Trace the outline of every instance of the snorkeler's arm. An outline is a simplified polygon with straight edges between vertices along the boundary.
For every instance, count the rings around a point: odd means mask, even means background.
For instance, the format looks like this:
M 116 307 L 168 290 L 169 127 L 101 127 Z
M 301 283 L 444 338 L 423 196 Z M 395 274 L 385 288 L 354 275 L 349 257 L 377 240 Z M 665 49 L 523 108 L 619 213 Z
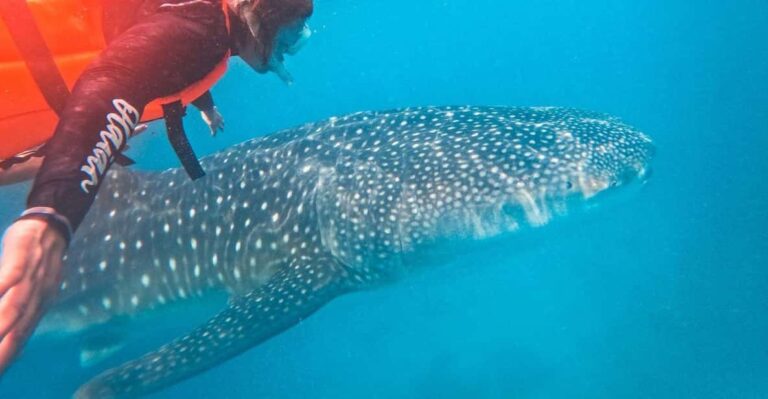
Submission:
M 28 207 L 50 207 L 68 219 L 74 230 L 80 224 L 117 152 L 122 151 L 140 118 L 143 108 L 152 100 L 178 92 L 208 74 L 226 53 L 227 32 L 220 9 L 212 5 L 208 14 L 194 15 L 184 14 L 184 19 L 173 13 L 158 13 L 138 23 L 113 40 L 80 77 L 63 112 L 55 133 L 46 149 L 46 157 L 29 196 Z
M 213 136 L 215 136 L 218 131 L 223 131 L 224 127 L 224 119 L 215 105 L 213 97 L 209 90 L 191 103 L 201 111 L 201 117 L 208 126 Z
M 215 103 L 212 95 L 210 91 L 206 91 L 206 92 L 192 102 L 192 103 L 198 110 L 203 111 L 209 110 L 215 107 Z
M 119 35 L 89 66 L 75 85 L 54 134 L 46 149 L 46 155 L 28 199 L 28 211 L 6 231 L 0 261 L 0 375 L 8 366 L 32 333 L 47 306 L 56 296 L 63 256 L 69 236 L 83 220 L 116 153 L 122 150 L 140 118 L 140 113 L 149 101 L 172 94 L 201 79 L 213 69 L 227 51 L 228 35 L 220 5 L 206 2 L 195 2 L 181 13 L 163 12 L 155 14 Z

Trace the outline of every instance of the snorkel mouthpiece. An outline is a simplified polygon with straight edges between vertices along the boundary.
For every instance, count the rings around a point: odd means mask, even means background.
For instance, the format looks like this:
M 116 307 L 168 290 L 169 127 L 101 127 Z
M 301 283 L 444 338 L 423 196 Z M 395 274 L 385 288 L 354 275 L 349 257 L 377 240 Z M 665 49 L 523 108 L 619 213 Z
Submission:
M 273 51 L 268 63 L 268 69 L 273 72 L 284 82 L 289 85 L 293 84 L 293 78 L 284 65 L 284 55 L 294 55 L 304 47 L 312 35 L 312 31 L 305 22 L 295 26 L 281 29 L 275 40 Z
M 290 86 L 295 82 L 292 76 L 285 66 L 282 60 L 279 59 L 273 54 L 270 59 L 268 66 L 268 69 L 273 72 L 286 84 Z
M 313 7 L 313 0 L 227 0 L 237 13 L 248 28 L 251 44 L 241 54 L 248 64 L 258 72 L 273 72 L 284 82 L 289 85 L 293 83 L 293 78 L 284 65 L 285 55 L 294 55 L 304 47 L 313 33 L 306 23 L 307 19 L 311 16 Z

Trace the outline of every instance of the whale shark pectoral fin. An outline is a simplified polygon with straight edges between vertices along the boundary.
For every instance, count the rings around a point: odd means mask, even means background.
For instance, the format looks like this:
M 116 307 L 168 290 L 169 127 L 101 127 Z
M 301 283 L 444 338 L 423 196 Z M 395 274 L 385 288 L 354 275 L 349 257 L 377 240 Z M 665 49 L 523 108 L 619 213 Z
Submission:
M 103 362 L 108 359 L 123 348 L 123 343 L 116 343 L 116 344 L 108 346 L 89 347 L 83 348 L 80 351 L 79 359 L 81 368 L 91 368 Z
M 152 392 L 197 374 L 233 357 L 296 324 L 313 313 L 330 300 L 350 290 L 348 273 L 344 266 L 330 258 L 304 258 L 296 258 L 277 273 L 263 286 L 235 300 L 224 310 L 186 336 L 178 338 L 155 351 L 102 373 L 81 387 L 75 395 L 76 399 L 133 397 Z

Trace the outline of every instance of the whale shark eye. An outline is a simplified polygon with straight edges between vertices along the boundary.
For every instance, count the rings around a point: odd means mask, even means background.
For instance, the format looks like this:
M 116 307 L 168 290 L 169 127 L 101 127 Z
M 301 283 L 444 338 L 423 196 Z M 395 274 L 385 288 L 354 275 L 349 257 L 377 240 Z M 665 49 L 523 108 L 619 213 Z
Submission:
M 573 183 L 571 181 L 567 181 L 566 184 L 566 188 L 569 190 L 573 188 Z

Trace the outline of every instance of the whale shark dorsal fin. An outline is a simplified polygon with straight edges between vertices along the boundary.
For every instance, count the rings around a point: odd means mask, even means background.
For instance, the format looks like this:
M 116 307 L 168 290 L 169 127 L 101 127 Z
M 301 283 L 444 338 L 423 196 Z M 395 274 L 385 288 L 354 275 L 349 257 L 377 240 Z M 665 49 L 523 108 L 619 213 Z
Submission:
M 312 258 L 302 257 L 293 260 L 272 277 L 265 285 L 233 300 L 227 308 L 185 336 L 178 338 L 154 351 L 102 373 L 81 387 L 75 395 L 75 399 L 135 397 L 155 391 L 201 372 L 233 357 L 298 323 L 332 299 L 352 289 L 347 269 L 335 260 L 327 257 Z

